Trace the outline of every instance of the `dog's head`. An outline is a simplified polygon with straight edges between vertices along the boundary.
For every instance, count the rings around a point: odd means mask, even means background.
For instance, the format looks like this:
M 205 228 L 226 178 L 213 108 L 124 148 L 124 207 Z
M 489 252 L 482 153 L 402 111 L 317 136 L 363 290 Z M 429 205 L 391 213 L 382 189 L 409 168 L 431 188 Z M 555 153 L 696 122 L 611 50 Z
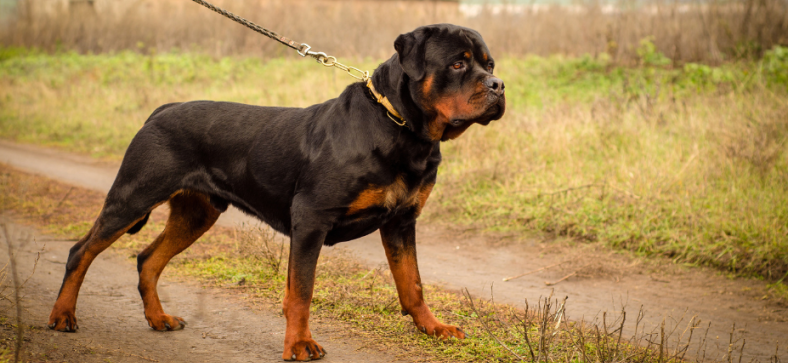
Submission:
M 438 24 L 418 28 L 412 32 L 399 35 L 394 44 L 397 54 L 380 66 L 373 79 L 374 84 L 411 125 L 413 131 L 433 141 L 455 139 L 474 123 L 485 125 L 502 117 L 505 110 L 504 82 L 493 75 L 495 62 L 480 34 L 476 30 L 449 24 Z

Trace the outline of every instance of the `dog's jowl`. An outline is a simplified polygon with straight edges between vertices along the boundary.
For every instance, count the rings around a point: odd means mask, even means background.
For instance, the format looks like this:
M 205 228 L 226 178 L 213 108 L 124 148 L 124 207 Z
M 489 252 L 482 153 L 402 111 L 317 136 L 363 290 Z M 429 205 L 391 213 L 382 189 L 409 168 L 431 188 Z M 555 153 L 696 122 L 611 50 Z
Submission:
M 376 69 L 369 83 L 352 83 L 338 98 L 305 108 L 263 107 L 224 102 L 198 101 L 163 105 L 155 110 L 131 142 L 103 208 L 92 228 L 70 251 L 63 283 L 49 320 L 49 327 L 59 331 L 77 331 L 75 311 L 78 292 L 91 261 L 124 233 L 137 233 L 145 224 L 152 209 L 168 201 L 171 212 L 164 231 L 138 257 L 139 287 L 149 327 L 160 331 L 184 329 L 185 320 L 164 313 L 156 289 L 158 277 L 170 259 L 188 247 L 213 225 L 230 204 L 260 219 L 290 238 L 291 249 L 282 309 L 287 321 L 283 355 L 286 360 L 318 359 L 326 352 L 310 335 L 309 316 L 317 259 L 322 246 L 355 239 L 379 230 L 404 312 L 410 315 L 419 331 L 441 338 L 465 338 L 461 329 L 437 321 L 424 301 L 417 264 L 415 223 L 436 181 L 437 167 L 441 160 L 440 143 L 458 137 L 472 124 L 487 124 L 502 117 L 505 109 L 504 81 L 494 76 L 495 60 L 477 31 L 453 25 L 443 24 L 422 27 L 398 37 L 394 43 L 396 53 Z

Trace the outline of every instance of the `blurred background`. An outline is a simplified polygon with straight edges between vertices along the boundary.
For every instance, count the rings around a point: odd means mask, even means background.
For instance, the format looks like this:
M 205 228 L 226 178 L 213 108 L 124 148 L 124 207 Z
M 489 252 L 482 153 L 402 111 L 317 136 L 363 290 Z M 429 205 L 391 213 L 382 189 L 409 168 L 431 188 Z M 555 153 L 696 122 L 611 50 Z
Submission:
M 479 30 L 497 61 L 496 74 L 507 83 L 507 115 L 488 127 L 473 127 L 460 138 L 441 147 L 445 155 L 437 185 L 422 218 L 428 223 L 447 223 L 520 236 L 564 237 L 691 265 L 705 265 L 735 276 L 765 279 L 776 296 L 788 300 L 788 152 L 788 0 L 646 0 L 580 1 L 558 0 L 363 1 L 319 0 L 212 0 L 216 5 L 351 65 L 370 71 L 394 53 L 393 40 L 400 34 L 429 23 L 452 22 Z M 354 78 L 298 57 L 295 52 L 188 0 L 0 0 L 0 137 L 22 143 L 40 145 L 117 161 L 152 110 L 164 103 L 200 99 L 221 100 L 263 105 L 304 107 L 336 97 Z
M 425 24 L 447 22 L 467 26 L 479 30 L 496 54 L 523 55 L 597 55 L 605 53 L 617 64 L 635 64 L 638 60 L 637 48 L 643 39 L 651 39 L 655 47 L 676 65 L 686 62 L 715 63 L 733 57 L 759 57 L 775 45 L 788 43 L 788 24 L 785 0 L 694 1 L 686 0 L 605 0 L 587 1 L 555 0 L 459 0 L 453 1 L 293 0 L 215 0 L 214 4 L 296 40 L 308 43 L 315 48 L 344 56 L 384 58 L 392 54 L 392 43 L 397 35 Z M 160 52 L 174 49 L 195 50 L 218 56 L 241 54 L 275 58 L 286 52 L 284 48 L 189 1 L 181 0 L 0 0 L 2 23 L 1 44 L 41 48 L 48 51 L 65 49 L 96 53 L 126 49 L 154 49 Z

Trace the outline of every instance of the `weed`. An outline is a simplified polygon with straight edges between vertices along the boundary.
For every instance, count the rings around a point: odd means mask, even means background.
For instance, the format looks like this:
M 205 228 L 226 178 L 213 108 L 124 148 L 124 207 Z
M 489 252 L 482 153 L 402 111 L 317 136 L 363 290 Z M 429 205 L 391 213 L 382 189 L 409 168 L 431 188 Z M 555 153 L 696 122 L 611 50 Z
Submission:
M 670 59 L 666 57 L 663 53 L 659 52 L 653 42 L 653 38 L 645 38 L 640 41 L 640 44 L 636 51 L 640 64 L 646 66 L 664 66 L 670 64 Z
M 282 238 L 273 229 L 261 225 L 252 227 L 250 226 L 240 228 L 237 239 L 239 245 L 238 250 L 241 255 L 258 260 L 266 265 L 268 270 L 272 272 L 274 276 L 278 276 L 284 269 L 283 261 L 289 253 Z M 279 241 L 276 240 L 279 236 Z

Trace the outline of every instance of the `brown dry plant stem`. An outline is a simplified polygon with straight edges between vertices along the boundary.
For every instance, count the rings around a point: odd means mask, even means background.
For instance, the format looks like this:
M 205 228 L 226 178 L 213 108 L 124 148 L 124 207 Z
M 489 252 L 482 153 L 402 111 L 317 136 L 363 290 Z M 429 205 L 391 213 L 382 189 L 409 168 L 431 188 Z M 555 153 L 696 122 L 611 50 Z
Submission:
M 504 283 L 505 282 L 525 276 L 554 267 L 559 265 L 563 263 L 564 262 L 560 262 L 540 268 L 533 270 L 517 275 L 509 277 L 503 278 Z
M 59 208 L 60 208 L 70 195 L 74 189 L 74 187 L 71 187 L 64 195 L 54 208 L 52 208 L 51 212 L 48 213 L 43 216 L 42 215 L 42 219 L 47 220 L 55 213 L 57 212 Z
M 277 234 L 273 229 L 260 225 L 256 226 L 242 226 L 239 230 L 238 241 L 239 239 L 239 252 L 244 255 L 254 258 L 258 260 L 270 268 L 276 277 L 283 269 L 283 262 L 286 250 L 283 241 L 277 241 Z
M 520 360 L 524 360 L 526 359 L 519 355 L 510 348 L 504 343 L 493 333 L 488 324 L 482 317 L 482 315 L 477 309 L 473 301 L 473 298 L 466 287 L 462 292 L 463 296 L 469 301 L 470 306 L 472 310 L 477 316 L 479 321 L 487 333 L 492 338 L 500 345 Z
M 576 275 L 577 273 L 577 271 L 575 271 L 565 276 L 558 280 L 553 282 L 545 281 L 545 285 L 550 286 L 556 285 L 557 284 L 570 278 L 571 277 Z
M 21 314 L 22 316 L 21 297 L 20 286 L 15 257 L 13 250 L 13 245 L 7 225 L 3 222 L 2 227 L 8 251 L 9 260 L 9 264 L 11 271 L 11 277 L 14 288 L 14 299 L 16 310 L 16 343 L 14 355 L 14 361 L 15 363 L 20 361 L 21 353 L 22 349 L 24 328 L 22 323 Z

